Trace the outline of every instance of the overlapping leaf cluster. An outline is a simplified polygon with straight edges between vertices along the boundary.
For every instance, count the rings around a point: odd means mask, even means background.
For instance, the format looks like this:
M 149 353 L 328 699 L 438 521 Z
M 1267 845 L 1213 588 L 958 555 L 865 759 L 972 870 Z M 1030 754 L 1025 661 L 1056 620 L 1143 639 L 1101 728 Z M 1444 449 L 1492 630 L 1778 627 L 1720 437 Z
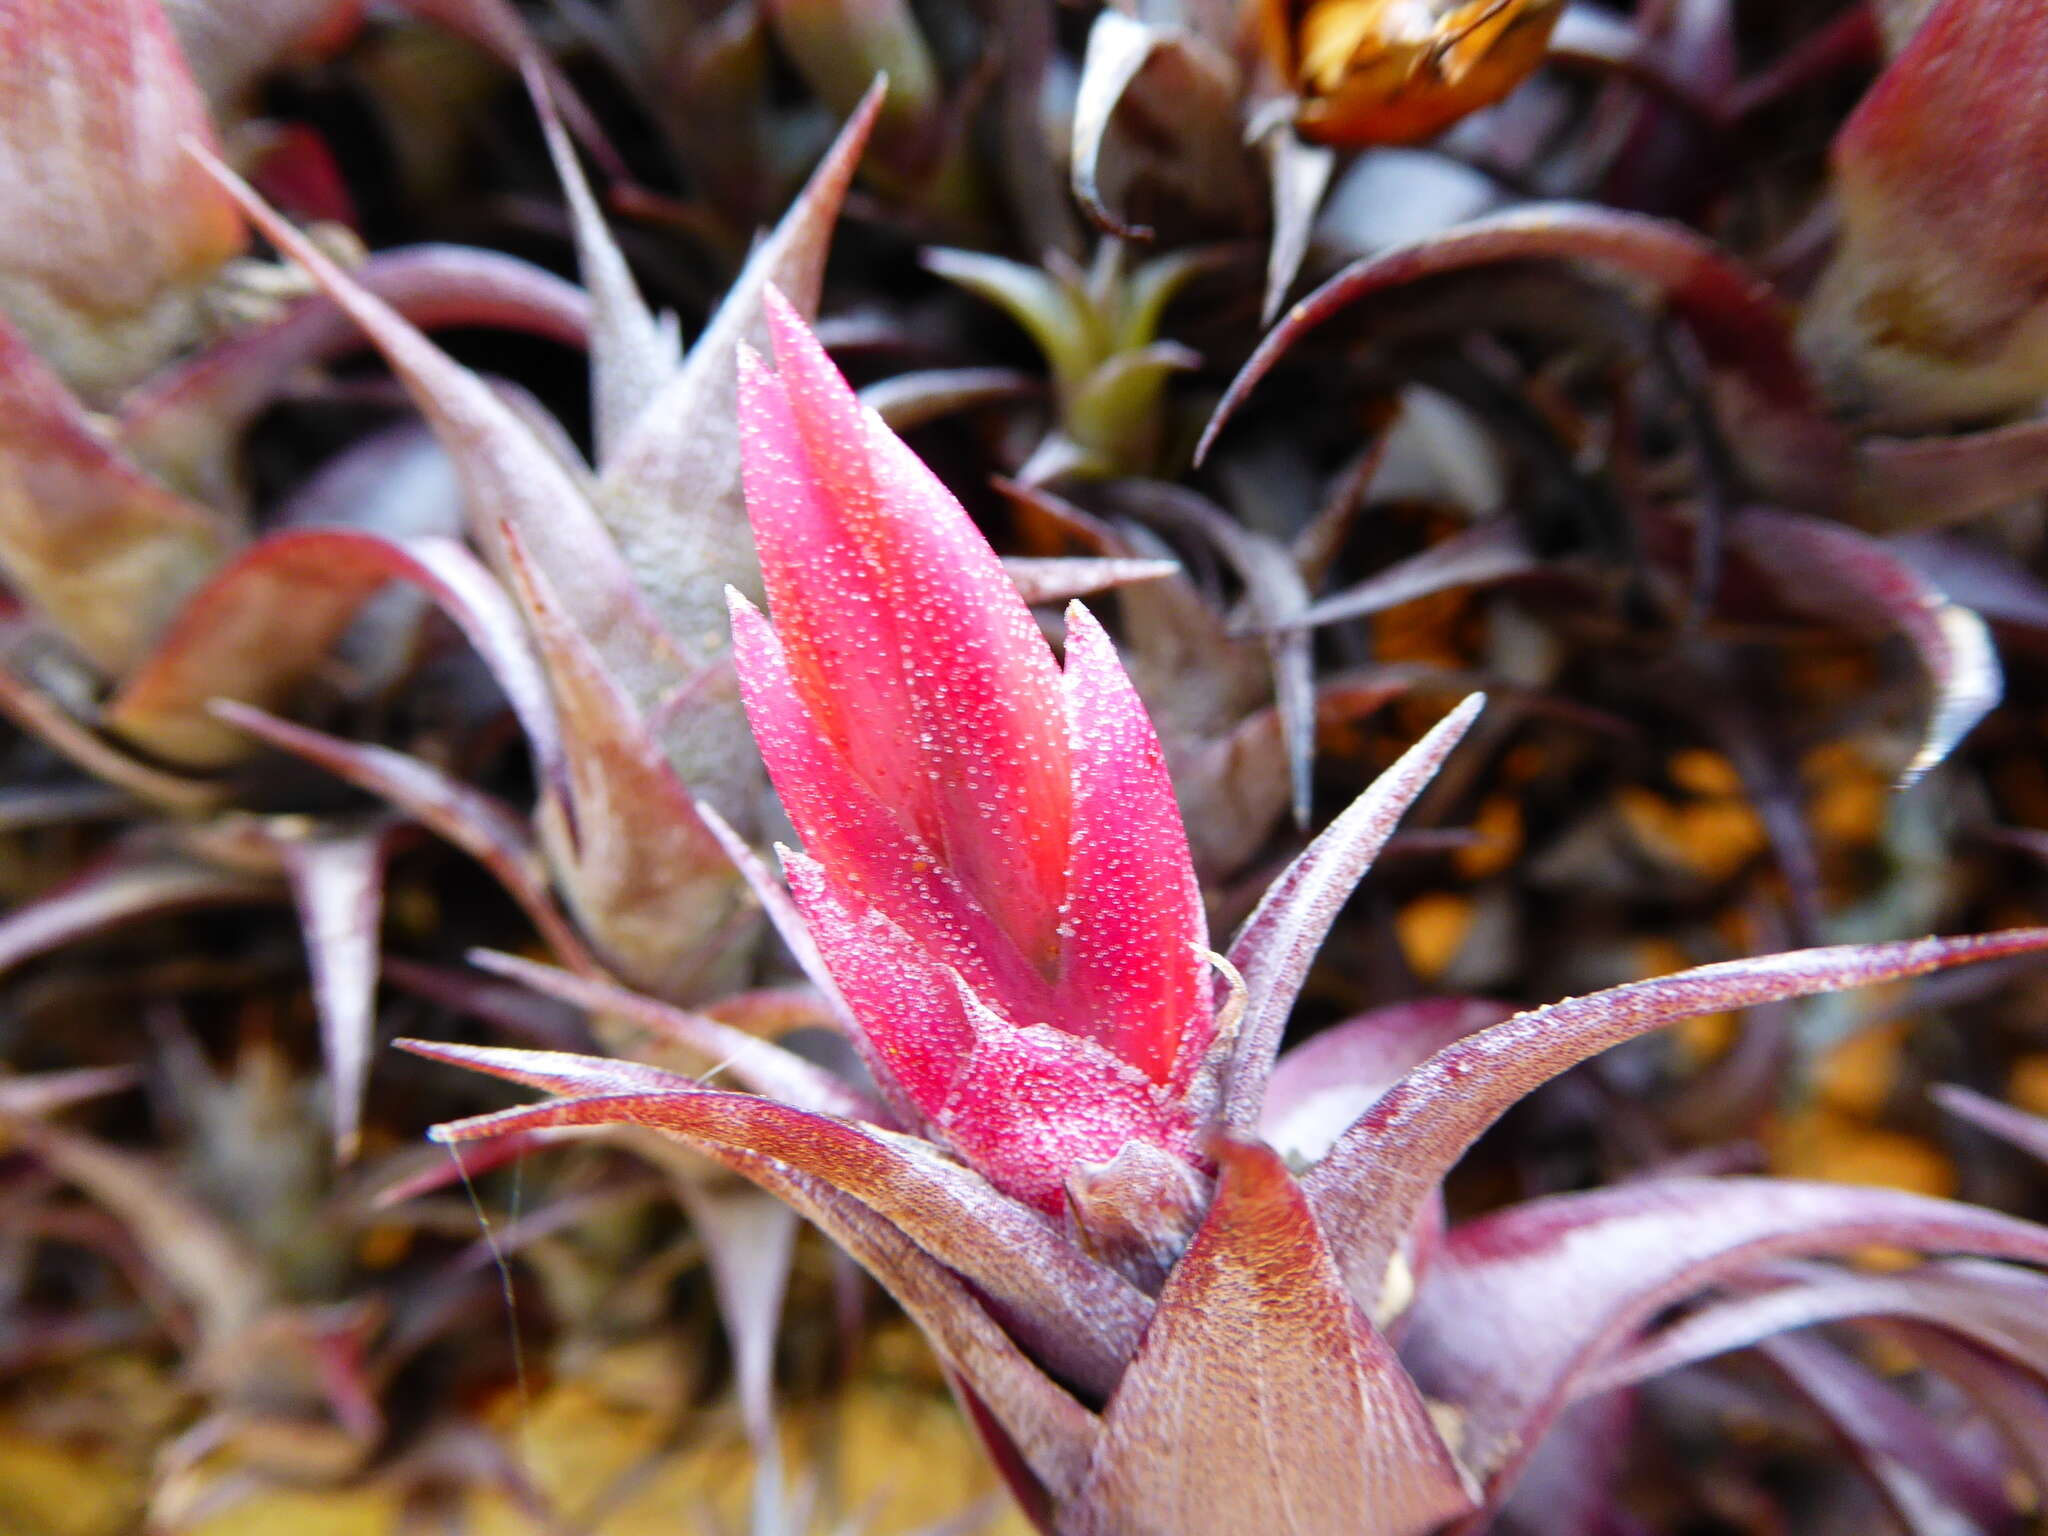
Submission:
M 441 1518 L 492 1489 L 538 1529 L 605 1528 L 646 1467 L 570 1509 L 506 1416 L 653 1340 L 672 1439 L 745 1431 L 753 1530 L 804 1530 L 846 1491 L 777 1433 L 777 1322 L 790 1284 L 838 1322 L 783 1335 L 784 1392 L 819 1398 L 859 1337 L 857 1260 L 918 1325 L 1025 1521 L 1077 1533 L 2021 1529 L 2048 1492 L 2040 1152 L 2048 799 L 2036 680 L 2048 458 L 2037 192 L 2048 162 L 2048 21 L 2019 0 L 1607 7 L 1526 0 L 1209 0 L 1079 9 L 1031 0 L 643 0 L 522 10 L 505 0 L 0 0 L 0 829 L 4 1424 L 80 1424 L 123 1370 L 164 1384 L 97 1432 L 129 1460 L 154 1527 L 192 1530 L 278 1483 L 316 1484 Z M 551 1094 L 507 1110 L 486 1081 L 383 1049 L 391 1035 Z

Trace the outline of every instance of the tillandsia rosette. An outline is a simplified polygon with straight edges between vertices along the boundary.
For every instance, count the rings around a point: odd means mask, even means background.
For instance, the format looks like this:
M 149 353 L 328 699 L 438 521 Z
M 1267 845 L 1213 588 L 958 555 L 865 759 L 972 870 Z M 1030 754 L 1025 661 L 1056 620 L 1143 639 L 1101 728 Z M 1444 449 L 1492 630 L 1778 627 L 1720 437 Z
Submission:
M 1284 1022 L 1335 913 L 1482 707 L 1474 697 L 1447 715 L 1277 879 L 1223 954 L 1211 954 L 1184 833 L 1152 728 L 1101 626 L 1078 604 L 1067 610 L 1062 663 L 958 502 L 845 384 L 798 316 L 769 295 L 775 367 L 741 356 L 747 506 L 762 557 L 769 613 L 733 597 L 735 658 L 755 735 L 804 848 L 784 853 L 786 889 L 736 846 L 759 895 L 861 1055 L 867 1081 L 841 1080 L 777 1046 L 755 1041 L 728 1063 L 744 1092 L 603 1058 L 408 1041 L 408 1049 L 548 1090 L 550 1100 L 438 1127 L 449 1143 L 566 1126 L 641 1125 L 683 1140 L 777 1194 L 848 1248 L 916 1318 L 1028 1513 L 1060 1536 L 1189 1536 L 1271 1530 L 1327 1536 L 1475 1529 L 1504 1504 L 1549 1431 L 1583 1432 L 1585 1403 L 1689 1359 L 1755 1342 L 1817 1401 L 1885 1388 L 1824 1346 L 1777 1335 L 1828 1316 L 1896 1316 L 2013 1363 L 2031 1355 L 1997 1320 L 2045 1285 L 2024 1263 L 2048 1263 L 2048 1230 L 1970 1206 L 1887 1190 L 1674 1172 L 1446 1225 L 1439 1186 L 1472 1141 L 1533 1088 L 1607 1047 L 1682 1019 L 2048 948 L 2048 929 L 1807 950 L 1698 968 L 1527 1011 L 1444 1003 L 1372 1012 L 1279 1057 Z M 1839 1262 L 1874 1242 L 1947 1257 L 1850 1306 L 1860 1272 Z M 1679 1302 L 1703 1307 L 1658 1331 Z
M 2042 186 L 2048 175 L 2048 10 L 2034 0 L 1612 0 L 601 0 L 0 0 L 0 1383 L 0 1509 L 16 1516 L 18 1443 L 86 1424 L 134 1474 L 118 1527 L 186 1532 L 279 1482 L 392 1501 L 393 1521 L 449 1520 L 487 1486 L 542 1530 L 618 1525 L 652 1464 L 527 1452 L 623 1369 L 656 1458 L 726 1466 L 699 1527 L 883 1533 L 951 1514 L 999 1476 L 1061 1536 L 1768 1533 L 2008 1536 L 2048 1501 L 2048 1245 L 2039 1218 L 2048 1066 L 2040 1029 L 2048 844 L 2039 636 L 2048 630 Z M 991 1453 L 927 1503 L 878 1514 L 874 1364 L 852 1255 L 928 1333 L 941 1371 L 903 1374 L 922 1414 Z M 499 1092 L 450 1060 L 546 1089 L 545 1101 L 463 1122 Z M 726 1398 L 751 1445 L 752 1482 L 730 1476 Z

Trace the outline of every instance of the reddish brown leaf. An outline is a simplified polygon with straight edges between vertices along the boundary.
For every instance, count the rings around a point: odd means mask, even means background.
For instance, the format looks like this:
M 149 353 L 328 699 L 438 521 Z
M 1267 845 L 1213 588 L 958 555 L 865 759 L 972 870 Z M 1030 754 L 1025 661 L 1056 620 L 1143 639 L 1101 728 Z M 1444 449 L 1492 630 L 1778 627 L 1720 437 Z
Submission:
M 1198 1531 L 1271 1532 L 1302 1536 L 1416 1536 L 1473 1507 L 1461 1473 L 1392 1349 L 1350 1301 L 1304 1197 L 1275 1154 L 1262 1146 L 1228 1142 L 1217 1149 L 1223 1172 L 1209 1214 L 1165 1286 L 1145 1339 L 1104 1414 L 1102 1437 L 1083 1490 L 1059 1528 L 1076 1536 L 1181 1536 Z

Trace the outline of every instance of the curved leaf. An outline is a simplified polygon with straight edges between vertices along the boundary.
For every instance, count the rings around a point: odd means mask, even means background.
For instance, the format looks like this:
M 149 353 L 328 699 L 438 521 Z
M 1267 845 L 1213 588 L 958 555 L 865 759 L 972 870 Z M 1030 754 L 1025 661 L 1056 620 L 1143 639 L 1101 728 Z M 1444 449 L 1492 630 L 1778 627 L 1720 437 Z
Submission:
M 374 744 L 351 742 L 299 726 L 234 701 L 215 700 L 212 707 L 216 716 L 278 749 L 302 757 L 406 813 L 484 865 L 526 913 L 563 963 L 585 970 L 597 970 L 596 957 L 553 902 L 535 842 L 524 819 L 503 802 L 418 759 Z
M 235 505 L 245 499 L 235 477 L 234 452 L 249 424 L 311 365 L 362 348 L 364 334 L 336 298 L 318 292 L 295 302 L 272 321 L 230 335 L 188 360 L 157 374 L 123 399 L 116 431 L 123 450 L 164 481 L 211 505 Z M 582 290 L 537 266 L 497 252 L 463 246 L 426 244 L 375 252 L 348 274 L 359 287 L 423 330 L 462 326 L 498 328 L 530 334 L 581 349 L 589 341 L 590 301 Z
M 1351 1127 L 1304 1181 L 1356 1297 L 1369 1309 L 1375 1305 L 1390 1262 L 1415 1215 L 1466 1149 L 1512 1105 L 1551 1078 L 1613 1045 L 1686 1018 L 1916 976 L 1953 965 L 2048 949 L 2048 929 L 2030 928 L 1974 936 L 1814 949 L 1713 964 L 1535 1008 L 1444 1048 L 1408 1075 Z
M 1054 1373 L 1097 1398 L 1107 1396 L 1144 1328 L 1150 1304 L 1129 1282 L 1080 1253 L 1049 1222 L 921 1141 L 803 1111 L 762 1098 L 703 1089 L 688 1079 L 606 1059 L 405 1041 L 403 1048 L 435 1059 L 495 1073 L 557 1093 L 588 1095 L 503 1111 L 437 1128 L 436 1138 L 452 1141 L 544 1126 L 630 1124 L 665 1131 L 705 1149 L 724 1148 L 775 1159 L 860 1201 L 979 1289 L 1017 1337 Z
M 252 546 L 212 577 L 188 602 L 149 659 L 105 708 L 107 726 L 162 759 L 204 768 L 218 768 L 241 759 L 252 747 L 245 735 L 210 714 L 210 701 L 221 697 L 263 707 L 279 703 L 323 661 L 366 601 L 394 579 L 426 591 L 461 630 L 489 666 L 524 728 L 543 779 L 560 779 L 561 739 L 540 671 L 503 590 L 461 544 L 439 537 L 399 539 L 355 528 L 281 529 Z
M 1822 519 L 1753 507 L 1740 512 L 1731 525 L 1730 538 L 1777 584 L 1785 601 L 1794 608 L 1821 613 L 1880 634 L 1903 633 L 1928 675 L 1935 696 L 1918 750 L 1901 775 L 1900 787 L 1908 787 L 1940 763 L 2002 697 L 2003 680 L 1995 648 L 1979 616 L 1949 600 L 1895 552 L 1867 535 Z
M 1534 205 L 1479 219 L 1353 263 L 1291 308 L 1234 378 L 1206 427 L 1197 450 L 1198 463 L 1253 388 L 1307 332 L 1370 295 L 1433 276 L 1514 261 L 1552 259 L 1583 264 L 1628 284 L 1647 284 L 1667 308 L 1686 322 L 1719 383 L 1724 430 L 1777 485 L 1799 484 L 1823 502 L 1840 494 L 1847 471 L 1846 442 L 1827 416 L 1775 293 L 1718 247 L 1681 224 L 1590 205 L 1555 203 Z
M 1453 1405 L 1463 1418 L 1462 1450 L 1497 1504 L 1556 1412 L 1599 1379 L 1595 1374 L 1658 1312 L 1716 1283 L 1786 1256 L 1848 1255 L 1873 1244 L 2048 1263 L 2048 1229 L 1966 1205 L 1888 1190 L 1776 1179 L 1657 1179 L 1534 1201 L 1451 1229 L 1409 1314 L 1402 1357 L 1425 1391 Z

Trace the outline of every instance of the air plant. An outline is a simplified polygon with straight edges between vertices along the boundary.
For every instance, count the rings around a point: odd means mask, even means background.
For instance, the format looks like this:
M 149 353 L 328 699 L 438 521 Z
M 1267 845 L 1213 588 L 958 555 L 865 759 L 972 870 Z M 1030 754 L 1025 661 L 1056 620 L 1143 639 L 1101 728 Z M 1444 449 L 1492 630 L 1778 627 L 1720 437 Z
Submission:
M 1120 241 L 1104 240 L 1085 272 L 1055 251 L 1043 271 L 989 255 L 941 248 L 924 253 L 925 265 L 940 276 L 999 307 L 1029 335 L 1049 364 L 1054 406 L 1054 424 L 1016 472 L 1026 485 L 1067 477 L 1094 478 L 1144 473 L 1163 466 L 1168 454 L 1166 388 L 1174 374 L 1201 366 L 1198 354 L 1159 335 L 1163 315 L 1182 289 L 1214 261 L 1213 255 L 1191 250 L 1151 259 L 1127 271 L 1129 259 Z
M 1835 138 L 1830 165 L 1842 232 L 1803 322 L 1802 339 L 1838 408 L 1875 426 L 1907 430 L 2020 413 L 2048 394 L 2048 325 L 2034 281 L 2042 250 L 2025 200 L 2048 158 L 2048 124 L 2034 104 L 2038 83 L 2048 76 L 2048 21 L 2035 6 L 1944 0 L 1931 8 Z
M 1032 1519 L 1057 1533 L 1406 1532 L 1475 1527 L 1497 1508 L 1563 1408 L 1699 1352 L 1654 1326 L 1681 1301 L 1764 1289 L 1779 1302 L 1742 1326 L 1697 1324 L 1725 1349 L 1843 1313 L 1821 1300 L 1854 1276 L 1828 1263 L 1875 1241 L 1919 1252 L 2048 1264 L 2048 1231 L 1968 1206 L 1873 1189 L 1678 1175 L 1533 1202 L 1446 1230 L 1438 1188 L 1464 1151 L 1520 1097 L 1596 1052 L 1681 1019 L 2048 948 L 2048 929 L 1809 950 L 1686 971 L 1503 1017 L 1484 1009 L 1395 1010 L 1367 1016 L 1275 1062 L 1289 1010 L 1335 913 L 1481 708 L 1471 698 L 1422 739 L 1280 877 L 1223 955 L 1211 954 L 1183 832 L 1152 729 L 1106 635 L 1084 608 L 1069 608 L 1062 668 L 959 504 L 845 386 L 793 311 L 768 297 L 777 369 L 741 359 L 747 498 L 766 577 L 770 615 L 734 598 L 735 655 L 754 732 L 805 848 L 783 853 L 788 892 L 755 867 L 756 890 L 860 1050 L 875 1097 L 765 1043 L 732 1060 L 742 1093 L 602 1058 L 408 1042 L 409 1049 L 547 1090 L 551 1100 L 436 1128 L 449 1143 L 566 1126 L 645 1125 L 699 1148 L 790 1202 L 858 1257 L 921 1324 Z M 1999 1296 L 2033 1294 L 2038 1277 L 2007 1263 L 1921 1270 L 1858 1316 L 1900 1316 L 2025 1372 L 2043 1364 L 1996 1321 Z M 1774 1347 L 1843 1435 L 1868 1444 L 1867 1377 L 1794 1341 Z M 1990 1410 L 1989 1374 L 1960 1372 L 1956 1384 Z

